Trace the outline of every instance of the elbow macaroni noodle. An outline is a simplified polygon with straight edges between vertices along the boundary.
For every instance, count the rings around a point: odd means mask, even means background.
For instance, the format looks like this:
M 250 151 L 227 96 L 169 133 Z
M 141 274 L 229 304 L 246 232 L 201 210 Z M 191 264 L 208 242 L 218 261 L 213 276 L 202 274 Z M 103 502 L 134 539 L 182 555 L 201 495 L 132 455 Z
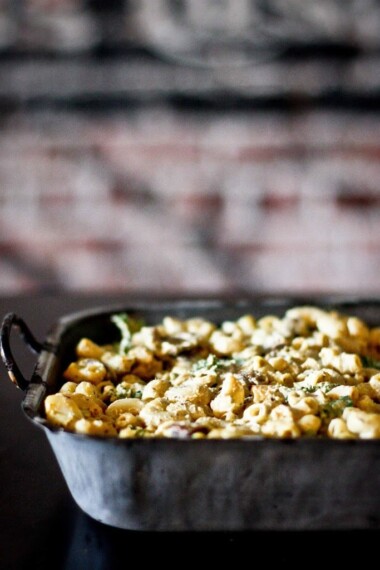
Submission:
M 73 432 L 104 437 L 143 438 L 279 438 L 320 437 L 340 439 L 380 439 L 380 328 L 371 328 L 358 318 L 310 306 L 300 306 L 287 310 L 282 318 L 269 315 L 256 320 L 253 315 L 245 315 L 235 321 L 225 321 L 220 326 L 200 318 L 180 319 L 168 316 L 155 326 L 139 326 L 125 314 L 112 317 L 122 332 L 122 340 L 114 345 L 101 346 L 85 337 L 76 346 L 76 358 L 63 373 L 63 383 L 58 393 L 48 395 L 43 402 L 48 423 Z

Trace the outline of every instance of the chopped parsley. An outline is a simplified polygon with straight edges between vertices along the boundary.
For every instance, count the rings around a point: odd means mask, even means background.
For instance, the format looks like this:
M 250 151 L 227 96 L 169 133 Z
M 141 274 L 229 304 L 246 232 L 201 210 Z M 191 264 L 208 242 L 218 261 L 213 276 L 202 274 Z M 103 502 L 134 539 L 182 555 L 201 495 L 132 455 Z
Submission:
M 312 394 L 318 390 L 325 394 L 327 393 L 334 388 L 335 388 L 340 385 L 338 383 L 328 382 L 321 382 L 316 384 L 302 385 L 295 385 L 296 388 L 301 390 L 308 394 Z
M 120 384 L 116 386 L 115 391 L 115 395 L 116 399 L 131 398 L 136 398 L 141 399 L 142 397 L 142 391 L 140 390 L 136 390 L 131 386 L 127 386 L 123 384 Z
M 207 358 L 199 360 L 193 364 L 193 371 L 199 371 L 205 369 L 212 371 L 217 371 L 223 369 L 226 363 L 213 354 L 209 354 Z
M 321 418 L 329 420 L 336 417 L 340 417 L 346 407 L 353 407 L 353 403 L 352 399 L 348 396 L 343 396 L 343 397 L 333 400 L 324 405 L 321 411 Z
M 119 346 L 119 353 L 125 353 L 131 347 L 132 335 L 140 330 L 144 326 L 144 322 L 140 320 L 132 318 L 128 314 L 124 313 L 119 313 L 111 316 L 111 320 L 119 329 L 121 333 L 121 340 Z
M 364 367 L 380 369 L 380 361 L 373 358 L 369 356 L 361 356 L 362 363 Z
M 209 354 L 206 359 L 201 359 L 194 363 L 192 368 L 194 372 L 199 371 L 205 369 L 210 371 L 219 372 L 225 370 L 228 366 L 238 365 L 238 366 L 243 364 L 244 360 L 235 358 L 219 358 L 214 354 Z

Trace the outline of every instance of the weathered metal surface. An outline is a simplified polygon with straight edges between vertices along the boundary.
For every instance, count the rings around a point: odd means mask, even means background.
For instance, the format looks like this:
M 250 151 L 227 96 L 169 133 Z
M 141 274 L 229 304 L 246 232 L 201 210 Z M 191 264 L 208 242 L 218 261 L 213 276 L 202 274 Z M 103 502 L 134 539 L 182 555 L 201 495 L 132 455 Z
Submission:
M 270 439 L 244 440 L 196 440 L 152 439 L 130 440 L 104 439 L 70 433 L 47 426 L 40 410 L 45 391 L 55 391 L 62 370 L 72 355 L 76 343 L 84 334 L 102 342 L 115 334 L 109 319 L 110 313 L 120 310 L 138 314 L 151 323 L 170 313 L 183 317 L 198 315 L 215 320 L 232 319 L 248 311 L 257 315 L 280 314 L 289 306 L 306 302 L 331 307 L 360 316 L 372 324 L 380 323 L 380 304 L 377 300 L 339 299 L 312 299 L 259 298 L 231 300 L 196 300 L 162 303 L 135 303 L 121 307 L 106 307 L 67 316 L 55 325 L 44 346 L 50 349 L 41 351 L 33 376 L 27 386 L 23 407 L 27 416 L 44 430 L 60 466 L 71 494 L 81 509 L 93 518 L 108 525 L 126 529 L 155 530 L 276 530 L 359 529 L 380 528 L 380 441 L 345 441 L 317 439 L 280 440 Z

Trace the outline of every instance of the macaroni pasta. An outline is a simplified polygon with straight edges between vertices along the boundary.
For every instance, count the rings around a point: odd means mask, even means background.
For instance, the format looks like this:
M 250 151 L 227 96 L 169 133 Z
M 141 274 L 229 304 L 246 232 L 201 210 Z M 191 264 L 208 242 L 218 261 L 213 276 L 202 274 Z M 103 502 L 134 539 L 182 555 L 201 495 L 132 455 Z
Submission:
M 322 437 L 344 439 L 380 439 L 380 328 L 371 328 L 358 318 L 310 306 L 299 306 L 288 310 L 281 318 L 269 315 L 256 320 L 253 315 L 245 315 L 235 321 L 226 321 L 218 325 L 200 318 L 180 319 L 168 316 L 155 326 L 146 326 L 125 314 L 113 315 L 112 320 L 120 330 L 120 341 L 112 345 L 99 345 L 87 338 L 81 339 L 76 348 L 76 358 L 63 372 L 63 383 L 58 393 L 47 396 L 44 403 L 47 421 L 66 430 L 96 436 L 127 438 L 151 437 L 166 438 L 277 438 Z

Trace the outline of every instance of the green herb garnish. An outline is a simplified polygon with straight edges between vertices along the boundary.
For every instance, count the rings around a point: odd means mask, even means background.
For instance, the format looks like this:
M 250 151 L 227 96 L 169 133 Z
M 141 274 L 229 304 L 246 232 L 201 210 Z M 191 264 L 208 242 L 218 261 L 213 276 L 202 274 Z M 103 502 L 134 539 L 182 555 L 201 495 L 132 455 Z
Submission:
M 380 361 L 373 358 L 369 356 L 361 356 L 362 363 L 364 367 L 371 368 L 375 368 L 380 369 Z
M 140 390 L 135 390 L 132 386 L 128 386 L 121 384 L 120 384 L 116 386 L 115 391 L 115 395 L 116 399 L 131 398 L 136 398 L 141 399 L 142 397 L 142 391 Z
M 119 353 L 126 353 L 131 346 L 132 336 L 135 332 L 137 332 L 144 326 L 144 322 L 140 320 L 132 318 L 128 314 L 124 313 L 120 313 L 111 316 L 111 320 L 119 329 L 121 333 L 121 340 L 119 346 Z
M 343 397 L 333 400 L 324 405 L 321 411 L 321 419 L 330 419 L 341 416 L 343 412 L 346 407 L 353 407 L 353 400 L 348 396 L 343 396 Z
M 205 369 L 212 371 L 219 371 L 225 368 L 231 362 L 229 359 L 228 361 L 220 359 L 214 354 L 209 354 L 207 358 L 199 360 L 193 364 L 193 371 L 197 371 Z
M 334 388 L 335 388 L 339 385 L 338 383 L 328 382 L 319 382 L 321 383 L 299 386 L 296 383 L 295 386 L 296 388 L 303 391 L 308 394 L 312 394 L 318 390 L 325 394 Z

